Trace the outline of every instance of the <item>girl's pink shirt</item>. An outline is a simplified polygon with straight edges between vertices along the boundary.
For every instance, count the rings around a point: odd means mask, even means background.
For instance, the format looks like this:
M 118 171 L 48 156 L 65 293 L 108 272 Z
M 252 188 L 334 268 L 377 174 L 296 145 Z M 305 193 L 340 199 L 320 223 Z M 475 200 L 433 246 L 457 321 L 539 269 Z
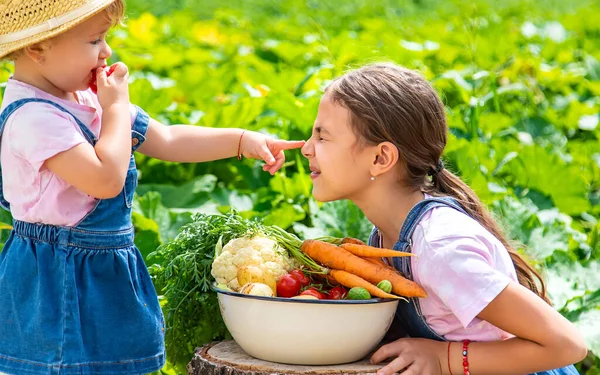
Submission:
M 509 254 L 502 243 L 476 221 L 468 216 L 448 207 L 437 207 L 426 213 L 415 229 L 412 238 L 413 243 L 412 250 L 416 257 L 411 258 L 412 269 L 414 281 L 423 287 L 428 294 L 427 298 L 419 299 L 422 312 L 430 328 L 452 342 L 467 339 L 474 341 L 489 341 L 502 340 L 513 336 L 476 316 L 512 282 L 518 282 L 516 271 Z
M 29 222 L 65 226 L 74 226 L 95 207 L 97 200 L 64 181 L 45 166 L 45 160 L 87 141 L 73 117 L 49 104 L 43 103 L 28 103 L 14 112 L 7 122 L 0 142 L 0 162 L 2 167 L 3 189 L 5 198 L 10 204 L 14 219 Z M 101 127 L 102 109 L 95 94 L 90 90 L 77 92 L 79 103 L 70 102 L 53 96 L 35 87 L 11 78 L 7 84 L 2 103 L 1 110 L 19 99 L 32 98 L 47 99 L 60 105 L 72 113 L 98 137 Z M 135 106 L 131 106 L 132 124 L 136 114 Z

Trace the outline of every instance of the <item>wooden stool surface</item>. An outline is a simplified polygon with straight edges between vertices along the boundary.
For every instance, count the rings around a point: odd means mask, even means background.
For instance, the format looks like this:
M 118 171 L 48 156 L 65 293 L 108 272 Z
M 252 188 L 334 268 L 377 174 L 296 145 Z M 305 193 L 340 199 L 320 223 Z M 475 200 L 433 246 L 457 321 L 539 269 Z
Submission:
M 244 352 L 233 340 L 214 342 L 197 349 L 195 356 L 187 366 L 189 375 L 278 375 L 282 374 L 291 375 L 311 375 L 315 374 L 324 375 L 332 374 L 373 375 L 383 364 L 373 365 L 369 363 L 369 356 L 360 361 L 352 363 L 339 365 L 310 366 L 292 365 L 282 364 L 265 361 L 252 357 Z

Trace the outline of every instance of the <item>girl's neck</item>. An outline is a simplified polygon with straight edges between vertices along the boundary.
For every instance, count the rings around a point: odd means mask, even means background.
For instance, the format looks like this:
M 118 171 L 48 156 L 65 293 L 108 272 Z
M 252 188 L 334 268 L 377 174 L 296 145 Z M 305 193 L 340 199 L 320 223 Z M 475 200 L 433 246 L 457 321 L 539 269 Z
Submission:
M 383 241 L 383 247 L 391 249 L 398 240 L 403 223 L 410 209 L 424 198 L 423 192 L 397 184 L 391 184 L 387 185 L 383 180 L 381 183 L 374 186 L 366 192 L 364 196 L 357 199 L 352 199 L 365 215 L 371 223 L 377 227 L 381 233 Z
M 19 81 L 35 87 L 51 95 L 61 99 L 78 103 L 76 93 L 72 92 L 65 92 L 57 87 L 49 81 L 36 69 L 25 63 L 20 63 L 22 64 L 15 63 L 15 71 L 13 75 L 13 78 Z

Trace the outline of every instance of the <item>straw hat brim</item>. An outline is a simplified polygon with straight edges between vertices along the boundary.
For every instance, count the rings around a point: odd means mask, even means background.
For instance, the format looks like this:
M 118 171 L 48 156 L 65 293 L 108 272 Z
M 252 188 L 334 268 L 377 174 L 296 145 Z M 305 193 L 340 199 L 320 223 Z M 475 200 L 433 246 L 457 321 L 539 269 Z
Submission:
M 89 11 L 78 18 L 60 25 L 57 27 L 47 31 L 13 42 L 2 44 L 0 44 L 0 59 L 4 58 L 11 53 L 19 50 L 23 48 L 43 41 L 58 35 L 80 24 L 90 18 L 99 13 L 116 0 L 105 0 Z

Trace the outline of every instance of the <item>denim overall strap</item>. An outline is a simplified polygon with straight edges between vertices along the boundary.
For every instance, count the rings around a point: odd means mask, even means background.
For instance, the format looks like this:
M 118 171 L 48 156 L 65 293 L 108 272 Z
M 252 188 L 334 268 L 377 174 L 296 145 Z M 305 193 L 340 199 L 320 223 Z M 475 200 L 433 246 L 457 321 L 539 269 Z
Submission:
M 90 144 L 95 145 L 97 140 L 93 133 L 76 117 L 63 107 L 56 103 L 48 100 L 35 98 L 24 99 L 18 100 L 8 105 L 0 115 L 0 137 L 1 137 L 8 118 L 18 109 L 24 105 L 31 102 L 43 103 L 51 105 L 66 113 L 71 114 L 80 128 L 85 138 Z M 10 212 L 10 204 L 5 200 L 2 187 L 3 185 L 1 173 L 2 169 L 0 164 L 0 207 Z
M 396 327 L 398 330 L 398 334 L 407 334 L 411 337 L 424 338 L 440 341 L 447 341 L 431 329 L 426 322 L 421 310 L 418 297 L 408 298 L 408 302 L 400 302 L 397 309 L 395 322 L 402 327 Z M 394 246 L 394 250 L 406 252 L 411 252 L 413 232 L 424 215 L 433 208 L 447 206 L 455 209 L 461 212 L 465 213 L 464 209 L 453 199 L 448 197 L 430 197 L 416 204 L 409 212 L 401 228 L 399 239 Z M 410 257 L 399 257 L 394 259 L 394 267 L 404 275 L 408 279 L 413 280 Z M 369 239 L 369 244 L 372 246 L 381 247 L 379 230 L 375 227 Z
M 144 142 L 149 123 L 149 115 L 141 109 L 137 107 L 137 114 L 132 127 L 132 150 L 130 158 L 128 170 L 123 188 L 120 194 L 112 198 L 98 200 L 95 207 L 78 223 L 75 225 L 76 229 L 84 231 L 89 235 L 100 231 L 104 234 L 121 234 L 125 233 L 128 237 L 133 238 L 134 229 L 131 220 L 131 210 L 135 192 L 138 182 L 138 173 L 133 152 Z
M 447 197 L 430 197 L 416 204 L 409 212 L 403 224 L 400 232 L 399 239 L 394 246 L 394 250 L 398 250 L 406 252 L 411 252 L 412 242 L 412 237 L 414 230 L 425 214 L 433 208 L 445 206 L 453 208 L 462 213 L 468 215 L 465 210 L 461 207 L 455 199 Z M 405 257 L 394 258 L 394 266 L 412 280 L 412 273 L 410 265 L 411 263 L 409 258 Z

